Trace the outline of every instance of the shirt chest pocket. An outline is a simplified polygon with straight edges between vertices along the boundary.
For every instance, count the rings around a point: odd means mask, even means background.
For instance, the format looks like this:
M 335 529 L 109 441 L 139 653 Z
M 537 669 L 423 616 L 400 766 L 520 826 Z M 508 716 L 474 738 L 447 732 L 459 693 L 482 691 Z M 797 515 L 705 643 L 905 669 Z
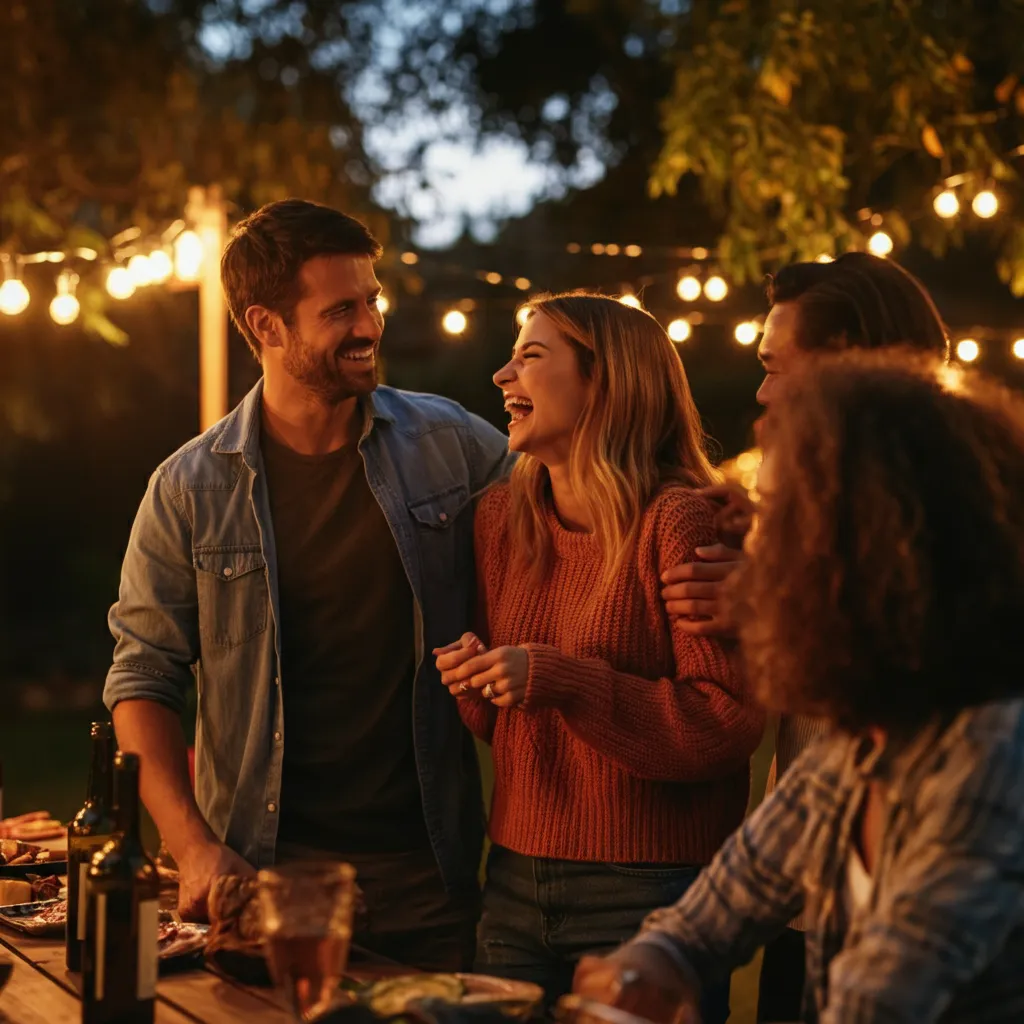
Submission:
M 269 602 L 265 560 L 260 548 L 215 548 L 194 550 L 194 564 L 196 571 L 200 633 L 204 642 L 227 648 L 239 646 L 267 629 Z
M 423 571 L 425 587 L 430 588 L 436 581 L 448 581 L 468 571 L 472 538 L 468 488 L 459 485 L 428 497 L 409 502 L 408 509 L 413 522 Z

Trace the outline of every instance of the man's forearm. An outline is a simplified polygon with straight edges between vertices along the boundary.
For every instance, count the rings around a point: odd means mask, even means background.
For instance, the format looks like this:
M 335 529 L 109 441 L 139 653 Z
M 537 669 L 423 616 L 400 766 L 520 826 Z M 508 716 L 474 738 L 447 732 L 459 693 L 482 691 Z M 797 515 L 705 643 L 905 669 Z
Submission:
M 201 813 L 195 800 L 189 776 L 187 748 L 180 718 L 176 712 L 161 704 L 147 700 L 123 700 L 113 710 L 114 724 L 120 749 L 139 754 L 141 763 L 140 786 L 142 800 L 155 822 L 172 856 L 179 860 L 186 849 L 197 844 L 217 841 Z

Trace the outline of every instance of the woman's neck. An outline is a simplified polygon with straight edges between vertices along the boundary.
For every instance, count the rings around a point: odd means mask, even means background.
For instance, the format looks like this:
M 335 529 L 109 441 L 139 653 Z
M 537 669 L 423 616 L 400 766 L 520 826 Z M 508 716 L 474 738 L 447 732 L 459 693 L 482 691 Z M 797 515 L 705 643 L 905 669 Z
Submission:
M 579 532 L 592 532 L 593 524 L 586 505 L 576 493 L 570 483 L 567 465 L 548 466 L 553 502 L 556 514 L 566 529 Z

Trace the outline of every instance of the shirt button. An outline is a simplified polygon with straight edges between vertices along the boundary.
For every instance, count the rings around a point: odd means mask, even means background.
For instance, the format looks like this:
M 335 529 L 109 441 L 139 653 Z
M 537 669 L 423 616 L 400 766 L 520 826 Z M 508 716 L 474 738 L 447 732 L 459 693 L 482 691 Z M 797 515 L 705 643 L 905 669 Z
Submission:
M 233 574 L 233 570 L 230 566 L 223 569 L 223 575 L 226 577 L 231 577 Z
M 274 733 L 274 739 L 276 742 L 280 742 L 282 737 L 280 732 L 278 731 Z
M 276 686 L 280 686 L 280 678 L 279 676 L 275 676 L 274 681 L 274 685 Z
M 267 810 L 271 813 L 275 813 L 277 809 L 277 805 L 273 802 L 269 802 L 267 805 Z

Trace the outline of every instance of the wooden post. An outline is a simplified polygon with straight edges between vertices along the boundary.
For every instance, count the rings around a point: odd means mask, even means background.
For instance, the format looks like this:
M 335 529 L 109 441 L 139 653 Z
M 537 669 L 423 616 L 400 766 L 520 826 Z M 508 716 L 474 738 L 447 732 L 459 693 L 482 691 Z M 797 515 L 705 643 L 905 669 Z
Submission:
M 226 303 L 220 281 L 220 258 L 226 243 L 227 229 L 226 208 L 219 185 L 206 188 L 196 187 L 190 190 L 188 216 L 203 244 L 203 258 L 199 281 L 199 386 L 200 428 L 203 432 L 224 417 L 228 411 L 228 319 Z

